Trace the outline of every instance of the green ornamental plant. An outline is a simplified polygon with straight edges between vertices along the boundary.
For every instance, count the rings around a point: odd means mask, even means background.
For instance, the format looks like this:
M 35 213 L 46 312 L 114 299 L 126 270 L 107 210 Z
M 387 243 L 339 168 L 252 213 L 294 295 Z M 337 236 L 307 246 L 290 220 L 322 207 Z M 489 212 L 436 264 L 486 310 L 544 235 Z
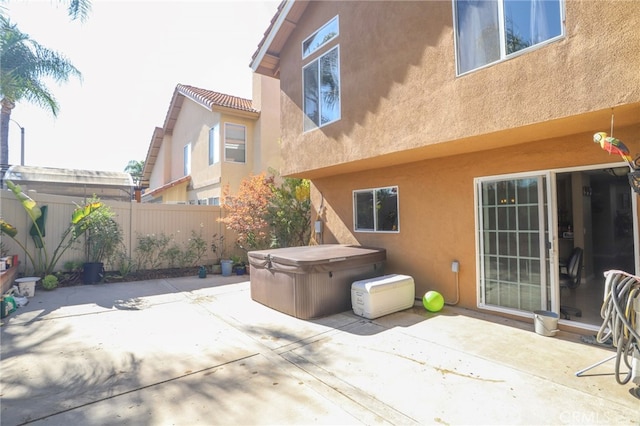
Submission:
M 212 238 L 211 249 L 214 254 L 215 259 L 213 264 L 220 264 L 221 260 L 225 258 L 224 234 L 219 234 L 215 233 Z
M 70 224 L 63 233 L 58 244 L 52 252 L 47 247 L 45 236 L 46 206 L 40 207 L 35 201 L 22 191 L 19 185 L 15 185 L 12 181 L 6 180 L 7 186 L 24 208 L 32 223 L 30 231 L 35 247 L 33 252 L 29 251 L 16 236 L 18 232 L 17 228 L 0 218 L 0 233 L 12 238 L 25 252 L 34 269 L 34 275 L 45 276 L 53 273 L 58 262 L 62 256 L 87 230 L 87 221 L 105 206 L 100 201 L 91 201 L 84 206 L 78 206 L 72 214 Z
M 86 261 L 92 263 L 103 263 L 111 261 L 117 253 L 123 241 L 123 234 L 119 224 L 113 219 L 115 214 L 108 205 L 103 205 L 103 207 L 86 220 L 84 224 L 86 231 L 85 251 L 86 255 Z M 100 203 L 100 200 L 94 196 L 89 203 Z
M 42 281 L 42 285 L 45 290 L 54 290 L 58 285 L 58 278 L 54 275 L 50 274 L 45 276 Z

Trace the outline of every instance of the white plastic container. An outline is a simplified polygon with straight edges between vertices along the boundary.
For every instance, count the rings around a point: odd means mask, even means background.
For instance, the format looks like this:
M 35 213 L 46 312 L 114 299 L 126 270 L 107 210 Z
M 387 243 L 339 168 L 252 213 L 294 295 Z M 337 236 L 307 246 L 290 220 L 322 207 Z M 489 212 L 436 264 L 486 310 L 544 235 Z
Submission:
M 415 285 L 412 276 L 393 274 L 374 278 L 352 282 L 351 293 L 352 307 L 355 314 L 369 319 L 372 319 L 413 307 L 415 298 Z
M 25 277 L 23 278 L 19 278 L 14 281 L 18 284 L 19 291 L 23 296 L 30 297 L 34 297 L 35 293 L 35 286 L 40 277 Z

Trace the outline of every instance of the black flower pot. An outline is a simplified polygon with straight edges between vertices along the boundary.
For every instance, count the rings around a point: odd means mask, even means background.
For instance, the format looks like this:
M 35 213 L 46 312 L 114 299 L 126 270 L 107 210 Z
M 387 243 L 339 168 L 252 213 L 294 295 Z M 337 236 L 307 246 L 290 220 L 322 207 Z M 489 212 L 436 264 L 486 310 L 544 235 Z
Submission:
M 89 262 L 83 264 L 82 279 L 83 284 L 94 284 L 99 283 L 103 281 L 105 272 L 104 269 L 104 264 L 101 262 Z

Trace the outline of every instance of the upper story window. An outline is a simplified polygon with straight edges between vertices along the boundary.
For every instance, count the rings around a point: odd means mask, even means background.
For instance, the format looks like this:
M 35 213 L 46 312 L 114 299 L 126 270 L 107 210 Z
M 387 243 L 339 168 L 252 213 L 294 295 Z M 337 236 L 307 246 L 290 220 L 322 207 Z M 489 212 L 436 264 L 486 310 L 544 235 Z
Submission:
M 243 125 L 229 123 L 225 123 L 224 129 L 225 129 L 224 135 L 225 151 L 225 161 L 231 162 L 246 163 L 246 127 Z
M 462 74 L 489 64 L 503 60 L 522 50 L 554 39 L 562 35 L 562 0 L 454 0 L 456 47 L 458 74 Z
M 339 50 L 339 46 L 337 46 L 307 65 L 303 68 L 304 118 L 304 130 L 307 131 L 330 123 L 341 119 L 340 95 Z
M 209 165 L 211 165 L 220 162 L 220 140 L 219 127 L 220 126 L 216 125 L 210 128 L 209 133 Z
M 188 144 L 183 147 L 183 170 L 184 176 L 188 176 L 190 174 L 191 170 L 191 143 Z
M 305 132 L 341 119 L 340 92 L 340 67 L 339 46 L 335 42 L 339 34 L 339 26 L 338 15 L 302 42 L 302 51 L 303 59 L 324 47 L 325 52 L 303 65 L 302 75 L 303 87 L 303 128 Z M 335 46 L 325 48 L 330 43 Z
M 357 190 L 353 192 L 354 218 L 354 227 L 355 231 L 383 232 L 399 232 L 399 211 L 398 190 L 397 186 L 363 190 Z
M 302 42 L 302 58 L 305 58 L 335 38 L 339 35 L 339 30 L 338 15 Z

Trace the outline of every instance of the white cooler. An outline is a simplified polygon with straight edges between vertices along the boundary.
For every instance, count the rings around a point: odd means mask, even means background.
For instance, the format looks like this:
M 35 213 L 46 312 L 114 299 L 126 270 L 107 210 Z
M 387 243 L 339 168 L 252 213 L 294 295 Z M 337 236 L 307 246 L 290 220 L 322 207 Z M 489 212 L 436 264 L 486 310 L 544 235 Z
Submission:
M 369 319 L 373 319 L 379 317 L 413 307 L 415 298 L 415 285 L 412 276 L 393 274 L 379 277 L 356 281 L 352 283 L 351 290 L 352 307 L 355 314 Z

